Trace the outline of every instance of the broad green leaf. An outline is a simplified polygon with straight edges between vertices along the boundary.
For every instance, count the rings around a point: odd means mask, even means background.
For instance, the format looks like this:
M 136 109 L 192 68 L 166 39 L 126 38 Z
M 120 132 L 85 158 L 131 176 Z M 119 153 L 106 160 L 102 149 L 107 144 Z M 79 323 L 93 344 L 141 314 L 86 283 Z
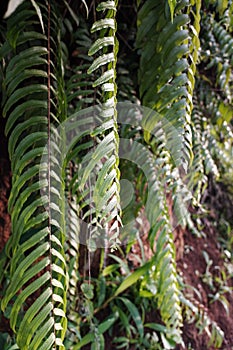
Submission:
M 17 125 L 13 130 L 9 138 L 9 154 L 13 154 L 15 149 L 15 147 L 19 139 L 23 132 L 27 132 L 29 130 L 27 129 L 31 127 L 34 125 L 40 125 L 40 126 L 44 125 L 44 128 L 47 124 L 47 118 L 45 117 L 39 116 L 37 117 L 35 116 L 24 122 Z
M 18 295 L 16 301 L 15 301 L 11 311 L 11 316 L 10 323 L 13 330 L 15 330 L 16 322 L 19 315 L 19 311 L 26 299 L 32 294 L 44 285 L 50 278 L 50 274 L 51 273 L 47 272 L 46 273 L 38 278 L 34 281 L 22 291 L 20 295 Z M 10 300 L 8 295 L 6 294 L 2 301 L 2 309 L 5 310 L 5 308 Z
M 18 345 L 16 344 L 12 346 L 7 350 L 15 350 L 19 349 Z
M 148 323 L 144 324 L 145 329 L 146 328 L 149 328 L 154 330 L 160 332 L 166 333 L 167 329 L 165 328 L 167 327 L 161 324 L 155 323 Z
M 38 349 L 38 345 L 39 347 L 43 341 L 43 345 L 44 344 L 44 340 L 43 340 L 47 335 L 49 332 L 51 333 L 49 337 L 51 339 L 52 339 L 54 332 L 53 328 L 54 326 L 54 319 L 51 317 L 38 329 L 38 325 L 36 324 L 37 331 L 33 339 L 30 344 L 30 346 L 34 349 Z M 29 341 L 31 340 L 29 337 Z
M 12 78 L 9 74 L 8 79 L 5 80 L 5 84 L 7 85 L 7 94 L 10 95 L 12 94 L 21 82 L 22 82 L 27 79 L 35 77 L 41 77 L 45 79 L 47 78 L 47 72 L 39 69 L 25 69 L 24 71 L 18 74 L 13 78 Z M 10 77 L 10 81 L 9 79 Z
M 149 269 L 151 265 L 151 261 L 149 261 L 142 266 L 140 267 L 125 279 L 118 288 L 114 294 L 115 297 L 137 282 L 140 278 L 144 276 L 144 275 Z
M 54 344 L 56 339 L 56 337 L 54 333 L 51 333 L 50 335 L 43 344 L 43 345 L 38 348 L 38 350 L 50 350 Z
M 37 264 L 28 269 L 31 265 L 35 261 L 44 254 L 49 249 L 49 245 L 46 241 L 45 243 L 38 247 L 25 258 L 22 261 L 14 272 L 11 282 L 7 290 L 7 299 L 10 300 L 17 292 L 28 280 L 34 276 L 35 276 L 44 268 L 49 264 L 49 260 L 48 258 L 44 258 Z M 28 270 L 26 271 L 27 268 Z
M 30 133 L 22 140 L 21 140 L 14 152 L 14 153 L 10 155 L 13 164 L 12 166 L 14 167 L 16 163 L 20 158 L 23 155 L 21 154 L 25 154 L 28 149 L 33 146 L 36 142 L 37 141 L 41 143 L 43 146 L 43 144 L 46 139 L 46 137 L 47 133 L 42 131 L 40 133 L 39 131 L 37 132 Z
M 20 225 L 25 225 L 30 217 L 35 211 L 39 206 L 43 206 L 47 204 L 48 198 L 49 197 L 45 196 L 38 198 L 32 203 L 30 207 L 26 206 L 24 209 L 24 204 L 27 200 L 34 192 L 37 193 L 40 189 L 48 187 L 47 186 L 47 180 L 45 179 L 46 180 L 36 182 L 31 185 L 24 190 L 21 194 L 14 208 L 14 210 L 12 214 L 12 223 L 14 226 L 16 231 L 21 229 Z M 24 219 L 21 216 L 23 212 L 25 216 Z
M 12 167 L 13 174 L 13 178 L 18 178 L 24 169 L 27 168 L 28 164 L 34 160 L 35 162 L 39 162 L 42 154 L 46 155 L 45 153 L 46 151 L 44 147 L 39 147 L 29 151 L 24 155 L 23 155 L 21 159 L 19 159 L 15 165 L 15 167 Z

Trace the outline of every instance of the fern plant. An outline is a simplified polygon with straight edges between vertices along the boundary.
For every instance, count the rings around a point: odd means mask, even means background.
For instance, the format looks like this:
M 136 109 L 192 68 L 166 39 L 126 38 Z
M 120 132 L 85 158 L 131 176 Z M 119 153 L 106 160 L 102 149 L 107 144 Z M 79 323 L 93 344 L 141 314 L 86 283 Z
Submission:
M 113 0 L 69 2 L 31 0 L 22 2 L 0 26 L 0 54 L 1 112 L 6 121 L 5 133 L 8 139 L 8 147 L 12 173 L 12 187 L 8 205 L 12 223 L 12 233 L 0 259 L 1 282 L 4 288 L 1 298 L 1 311 L 9 321 L 14 334 L 15 345 L 10 349 L 78 349 L 91 344 L 92 349 L 106 349 L 106 338 L 112 335 L 116 326 L 122 333 L 111 345 L 126 349 L 133 345 L 139 348 L 171 349 L 182 342 L 182 304 L 187 303 L 180 290 L 173 233 L 176 226 L 180 225 L 201 237 L 202 233 L 190 211 L 192 205 L 203 211 L 202 199 L 211 173 L 229 185 L 232 168 L 232 2 L 192 1 L 149 0 L 129 2 Z M 143 214 L 148 222 L 148 243 L 152 258 L 146 260 L 137 224 Z M 141 245 L 142 257 L 137 256 L 139 267 L 133 271 L 127 260 L 135 234 Z M 92 258 L 97 248 L 101 248 L 97 270 L 98 279 L 91 276 Z M 147 309 L 157 311 L 159 322 L 147 322 L 145 316 Z M 82 257 L 81 243 L 86 245 L 88 259 Z M 211 338 L 218 338 L 215 326 Z M 125 254 L 119 246 L 126 242 Z M 79 263 L 84 258 L 84 269 Z

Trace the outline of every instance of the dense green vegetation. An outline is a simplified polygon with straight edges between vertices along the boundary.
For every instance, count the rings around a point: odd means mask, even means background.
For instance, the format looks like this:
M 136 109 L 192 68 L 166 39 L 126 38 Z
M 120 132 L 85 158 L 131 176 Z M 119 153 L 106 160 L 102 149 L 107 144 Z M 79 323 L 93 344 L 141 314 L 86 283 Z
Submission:
M 8 205 L 12 226 L 12 233 L 0 257 L 1 313 L 10 323 L 12 334 L 2 333 L 0 339 L 3 349 L 41 350 L 58 349 L 155 349 L 171 349 L 182 342 L 183 317 L 194 318 L 200 329 L 209 331 L 211 345 L 220 348 L 223 336 L 221 329 L 201 314 L 201 310 L 185 294 L 183 284 L 176 267 L 176 254 L 173 234 L 178 226 L 199 238 L 204 236 L 202 219 L 208 214 L 206 192 L 209 182 L 223 185 L 230 203 L 232 194 L 233 162 L 232 106 L 233 90 L 233 1 L 190 0 L 86 1 L 24 0 L 8 18 L 0 22 L 0 46 L 1 118 L 5 118 L 12 175 L 12 187 Z M 227 209 L 214 221 L 220 232 L 225 250 L 231 260 L 232 239 L 230 235 L 233 224 Z M 148 227 L 146 243 L 141 234 L 144 226 Z M 138 250 L 131 254 L 136 239 Z M 148 319 L 149 313 L 154 313 L 156 317 Z

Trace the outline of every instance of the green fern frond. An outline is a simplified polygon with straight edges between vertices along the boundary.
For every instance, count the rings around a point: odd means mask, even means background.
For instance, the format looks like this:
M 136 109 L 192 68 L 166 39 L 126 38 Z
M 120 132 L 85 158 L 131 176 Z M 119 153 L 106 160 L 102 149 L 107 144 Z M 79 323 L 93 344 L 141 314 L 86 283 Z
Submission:
M 97 11 L 102 12 L 105 17 L 96 21 L 93 25 L 91 31 L 98 33 L 98 38 L 89 50 L 89 55 L 100 54 L 94 60 L 88 70 L 89 74 L 104 68 L 103 73 L 95 81 L 93 85 L 95 87 L 99 86 L 102 90 L 102 102 L 100 116 L 102 120 L 102 126 L 97 132 L 93 131 L 97 141 L 96 150 L 94 151 L 93 158 L 84 172 L 84 178 L 88 179 L 95 164 L 99 163 L 99 172 L 94 190 L 93 197 L 96 209 L 95 213 L 97 222 L 108 231 L 110 246 L 114 247 L 117 242 L 117 237 L 119 234 L 119 226 L 121 225 L 120 214 L 119 177 L 118 160 L 118 148 L 119 138 L 117 128 L 116 93 L 117 89 L 115 81 L 118 44 L 116 37 L 116 21 L 117 1 L 103 1 L 97 6 Z
M 210 88 L 216 90 L 216 94 L 221 98 L 221 95 L 224 95 L 231 104 L 232 100 L 232 65 L 233 61 L 232 50 L 232 38 L 230 34 L 226 29 L 223 23 L 220 22 L 216 19 L 210 14 L 203 16 L 203 27 L 205 28 L 205 32 L 203 33 L 202 46 L 203 56 L 205 60 L 207 70 L 215 70 L 215 79 L 210 81 L 209 82 Z M 212 44 L 210 47 L 208 44 L 210 41 Z
M 193 141 L 194 159 L 188 175 L 189 186 L 193 193 L 195 200 L 199 203 L 208 183 L 204 165 L 205 158 L 203 148 L 204 145 L 203 140 L 203 122 L 201 112 L 194 108 L 192 116 L 193 126 Z
M 28 3 L 18 7 L 16 15 L 9 22 L 10 29 L 8 41 L 5 45 L 9 54 L 5 57 L 6 65 L 4 82 L 6 89 L 3 112 L 7 119 L 6 132 L 9 138 L 9 153 L 11 161 L 13 174 L 11 195 L 9 201 L 9 209 L 12 221 L 12 235 L 7 244 L 7 254 L 11 258 L 10 269 L 10 279 L 1 304 L 2 310 L 5 311 L 9 303 L 13 303 L 10 314 L 10 326 L 16 334 L 16 340 L 20 349 L 50 349 L 55 346 L 60 349 L 64 348 L 63 343 L 66 327 L 66 288 L 67 284 L 66 265 L 63 245 L 64 239 L 64 226 L 62 210 L 63 192 L 62 169 L 53 160 L 50 153 L 55 147 L 57 136 L 49 122 L 47 98 L 48 98 L 48 81 L 54 83 L 57 79 L 49 77 L 47 69 L 49 53 L 47 46 L 48 39 L 42 34 L 33 39 L 32 28 L 36 25 L 40 26 L 35 10 Z M 51 98 L 56 96 L 53 85 L 51 85 Z M 15 36 L 16 30 L 19 26 L 23 29 Z M 43 18 L 47 26 L 48 12 Z M 52 111 L 50 121 L 54 120 Z M 46 149 L 48 141 L 50 146 Z
M 144 201 L 146 215 L 150 224 L 149 241 L 152 249 L 155 253 L 153 266 L 148 276 L 151 282 L 152 278 L 157 290 L 155 297 L 158 304 L 162 319 L 167 328 L 167 336 L 170 341 L 176 343 L 181 342 L 181 336 L 180 329 L 182 325 L 182 317 L 179 299 L 179 292 L 177 280 L 177 273 L 175 263 L 175 250 L 172 235 L 172 230 L 169 218 L 163 179 L 164 175 L 163 163 L 166 162 L 166 157 L 169 157 L 169 154 L 161 154 L 161 159 L 159 160 L 153 156 L 147 148 L 138 142 L 134 142 L 131 146 L 126 140 L 121 144 L 122 149 L 127 151 L 120 156 L 126 159 L 135 162 L 141 169 L 146 179 L 148 185 L 147 193 L 143 199 Z
M 78 29 L 80 33 L 76 41 L 78 51 L 82 51 L 82 55 L 78 58 L 81 65 L 72 69 L 74 74 L 67 83 L 67 91 L 71 126 L 67 126 L 71 131 L 69 138 L 73 140 L 67 152 L 67 162 L 72 160 L 78 165 L 69 186 L 72 193 L 76 195 L 80 208 L 80 215 L 83 221 L 87 223 L 88 236 L 85 241 L 94 248 L 99 243 L 102 247 L 103 238 L 109 230 L 109 240 L 116 241 L 120 225 L 119 186 L 118 153 L 118 136 L 116 120 L 116 86 L 115 82 L 116 68 L 117 43 L 115 35 L 116 30 L 115 25 L 116 3 L 108 1 L 99 4 L 97 11 L 103 12 L 105 17 L 93 23 L 92 32 L 98 33 L 98 38 L 89 49 L 89 55 L 100 55 L 94 59 L 87 56 L 87 47 L 92 43 L 86 27 Z M 84 108 L 88 107 L 95 103 L 100 107 L 80 111 Z M 77 127 L 79 132 L 73 134 L 71 129 Z M 118 221 L 116 228 L 111 224 Z M 100 68 L 104 73 L 99 76 Z M 99 90 L 102 89 L 102 98 Z M 84 71 L 88 68 L 88 74 Z M 76 119 L 78 124 L 73 123 Z M 116 230 L 116 235 L 112 232 Z
M 179 147 L 175 146 L 171 148 L 171 154 L 176 165 L 183 165 L 186 170 L 193 157 L 192 150 L 191 118 L 192 106 L 192 98 L 194 86 L 194 79 L 199 41 L 198 35 L 200 16 L 200 4 L 197 4 L 195 17 L 195 21 L 191 27 L 190 22 L 189 9 L 186 2 L 179 2 L 174 12 L 174 19 L 171 23 L 166 17 L 165 2 L 152 2 L 148 1 L 142 7 L 139 12 L 139 23 L 137 39 L 137 46 L 141 52 L 141 59 L 139 75 L 140 89 L 140 93 L 143 104 L 153 109 L 161 115 L 161 117 L 171 123 L 177 131 L 177 136 L 174 142 L 179 143 Z M 165 128 L 168 138 L 172 137 Z M 192 36 L 192 43 L 190 46 L 190 40 Z M 188 58 L 192 58 L 190 64 Z

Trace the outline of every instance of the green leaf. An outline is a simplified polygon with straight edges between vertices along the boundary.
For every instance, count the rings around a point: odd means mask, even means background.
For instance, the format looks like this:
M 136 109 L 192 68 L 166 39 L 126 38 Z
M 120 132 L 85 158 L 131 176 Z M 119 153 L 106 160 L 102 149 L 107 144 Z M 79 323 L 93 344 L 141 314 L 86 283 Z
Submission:
M 115 322 L 119 316 L 117 312 L 111 315 L 104 321 L 98 326 L 98 331 L 100 334 L 104 334 Z M 77 350 L 82 348 L 84 346 L 94 341 L 95 339 L 95 335 L 92 333 L 87 333 L 89 334 L 85 335 L 77 345 L 74 345 L 73 350 Z
M 166 333 L 167 329 L 166 326 L 156 323 L 148 323 L 144 324 L 145 329 L 146 328 L 148 328 L 152 329 L 161 333 L 161 332 Z
M 15 350 L 19 349 L 18 345 L 16 344 L 7 349 L 8 350 Z
M 49 318 L 45 323 L 36 333 L 31 343 L 31 347 L 33 347 L 37 350 L 39 345 L 43 342 L 42 348 L 45 345 L 43 341 L 43 338 L 47 336 L 48 332 L 51 332 L 52 327 L 54 327 L 54 320 L 53 318 Z M 48 342 L 46 346 L 48 346 L 48 348 L 52 346 L 54 342 L 54 337 L 55 339 L 54 333 L 51 333 L 49 337 L 48 338 Z M 36 329 L 38 329 L 38 324 L 36 324 Z M 42 347 L 38 348 L 41 349 L 41 348 Z M 41 315 L 40 316 L 41 318 Z
M 38 350 L 50 350 L 54 344 L 54 343 L 56 340 L 55 334 L 53 333 L 51 333 L 49 337 L 44 342 L 42 346 L 40 346 Z M 41 338 L 40 339 L 41 341 Z
M 30 100 L 22 103 L 13 110 L 8 117 L 6 125 L 5 130 L 6 135 L 8 135 L 10 130 L 11 130 L 14 125 L 14 124 L 25 112 L 25 110 L 35 110 L 35 108 L 41 109 L 42 110 L 47 111 L 47 103 L 46 101 L 34 100 L 32 101 Z
M 27 86 L 19 89 L 14 92 L 9 98 L 3 109 L 3 115 L 7 115 L 6 114 L 11 107 L 21 99 L 31 94 L 35 94 L 39 92 L 47 92 L 47 86 L 45 85 L 39 84 L 35 84 L 33 85 Z
M 47 124 L 47 119 L 46 117 L 38 116 L 34 116 L 28 120 L 17 125 L 13 130 L 9 138 L 9 154 L 13 155 L 13 154 L 15 150 L 17 142 L 18 144 L 19 139 L 23 132 L 27 132 L 30 127 L 35 125 L 39 126 L 38 125 L 42 126 L 42 125 L 46 126 Z
M 142 339 L 144 335 L 144 328 L 143 326 L 141 317 L 137 308 L 130 300 L 125 297 L 119 297 L 119 301 L 120 299 L 125 305 L 129 311 L 135 323 L 139 333 L 140 338 Z
M 30 307 L 27 311 L 20 325 L 17 340 L 17 341 L 20 346 L 20 343 L 24 337 L 24 332 L 22 331 L 28 327 L 29 327 L 32 329 L 31 323 L 35 317 L 38 313 L 38 312 L 42 307 L 44 311 L 44 305 L 51 296 L 52 294 L 52 289 L 48 288 L 49 289 L 46 289 Z M 27 341 L 25 342 L 29 344 L 29 342 Z
M 91 47 L 88 52 L 88 55 L 92 56 L 100 50 L 107 46 L 111 45 L 114 46 L 114 37 L 112 36 L 108 37 L 105 37 L 97 39 Z
M 115 59 L 113 52 L 108 54 L 104 54 L 96 59 L 94 61 L 91 66 L 90 66 L 88 70 L 88 74 L 90 74 L 102 66 L 114 61 Z
M 118 296 L 121 293 L 134 284 L 142 277 L 143 277 L 145 273 L 149 270 L 150 267 L 152 262 L 150 261 L 140 267 L 125 279 L 118 288 L 114 294 L 114 297 Z
M 115 22 L 113 18 L 106 18 L 95 22 L 92 27 L 91 30 L 92 33 L 106 28 L 110 28 L 114 30 L 115 30 Z
M 102 273 L 102 274 L 104 277 L 109 275 L 113 272 L 117 270 L 119 268 L 119 264 L 112 264 L 104 268 L 103 272 Z
M 223 15 L 225 11 L 228 7 L 228 0 L 218 0 L 218 10 L 220 14 L 220 16 L 224 16 Z
M 37 57 L 43 56 L 48 54 L 48 52 L 47 48 L 40 46 L 35 46 L 30 48 L 29 48 L 20 52 L 19 54 L 14 56 L 10 61 L 7 67 L 6 72 L 6 76 L 7 78 L 8 74 L 13 78 L 15 77 L 11 74 L 13 73 L 13 68 L 17 69 L 17 72 L 21 72 L 23 67 L 24 68 L 34 66 L 38 62 L 33 60 L 32 58 Z M 43 63 L 45 62 L 43 61 L 39 61 Z
M 115 1 L 107 0 L 109 1 L 103 1 L 98 5 L 96 10 L 99 11 L 103 11 L 107 9 L 109 10 L 113 10 L 116 11 L 117 9 L 116 10 L 116 5 Z
M 25 275 L 25 270 L 39 257 L 47 251 L 49 247 L 47 242 L 46 242 L 41 246 L 40 246 L 26 258 L 22 261 L 16 270 L 10 284 L 7 289 L 7 292 L 3 300 L 4 300 L 3 304 L 4 306 L 5 304 L 4 309 L 10 300 L 17 292 L 28 280 L 34 276 L 41 270 L 46 266 L 47 266 L 49 261 L 45 258 L 38 264 L 33 266 L 31 269 L 27 270 L 27 272 Z
M 115 74 L 114 69 L 110 69 L 103 73 L 101 77 L 100 77 L 93 83 L 93 87 L 95 87 L 99 85 L 101 85 L 105 83 L 114 78 Z
M 45 33 L 44 25 L 43 20 L 42 14 L 40 8 L 36 2 L 34 1 L 36 0 L 31 0 L 32 4 L 34 7 L 38 16 L 42 29 L 43 33 Z
M 92 284 L 86 283 L 82 283 L 81 285 L 81 289 L 84 295 L 84 297 L 91 300 L 94 296 L 93 288 L 94 290 L 94 288 Z
M 170 6 L 171 18 L 172 22 L 173 22 L 174 12 L 176 5 L 177 1 L 176 3 L 176 0 L 168 0 L 169 8 Z

